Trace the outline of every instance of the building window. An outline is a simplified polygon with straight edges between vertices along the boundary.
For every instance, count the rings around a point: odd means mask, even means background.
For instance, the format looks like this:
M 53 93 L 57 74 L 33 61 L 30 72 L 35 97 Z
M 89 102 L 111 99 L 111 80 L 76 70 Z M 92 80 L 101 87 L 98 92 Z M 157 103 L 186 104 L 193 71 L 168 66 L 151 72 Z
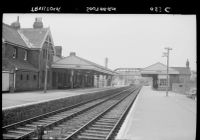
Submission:
M 17 54 L 17 50 L 18 49 L 14 48 L 13 53 L 13 58 L 16 58 Z
M 167 79 L 160 79 L 160 86 L 167 86 Z
M 185 81 L 184 77 L 180 77 L 180 83 L 184 83 L 184 79 Z
M 28 54 L 26 49 L 24 52 L 24 60 L 27 60 L 27 56 Z
M 29 80 L 29 75 L 27 75 L 27 80 Z
M 21 73 L 20 78 L 20 80 L 23 80 L 23 75 Z
M 47 49 L 43 49 L 43 57 L 44 59 L 48 59 L 47 53 L 48 55 L 50 54 L 46 52 L 49 50 Z
M 33 74 L 33 79 L 36 80 L 37 79 L 35 74 L 34 76 Z

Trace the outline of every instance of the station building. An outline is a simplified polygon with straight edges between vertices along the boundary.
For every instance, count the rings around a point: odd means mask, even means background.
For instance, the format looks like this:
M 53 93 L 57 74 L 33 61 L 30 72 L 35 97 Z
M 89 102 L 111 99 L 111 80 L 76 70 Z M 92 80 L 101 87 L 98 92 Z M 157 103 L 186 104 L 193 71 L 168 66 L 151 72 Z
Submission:
M 113 83 L 116 85 L 125 85 L 142 83 L 143 84 L 152 86 L 154 89 L 159 90 L 166 90 L 167 86 L 167 66 L 159 62 L 156 63 L 145 68 L 118 68 L 114 70 L 119 74 L 117 75 L 115 75 L 114 78 Z M 187 59 L 186 63 L 186 67 L 170 67 L 169 70 L 169 76 L 170 90 L 181 92 L 182 92 L 189 89 L 189 88 L 194 85 L 190 85 L 191 73 L 189 65 L 189 61 Z
M 167 66 L 159 62 L 145 68 L 141 70 L 141 75 L 144 77 L 152 77 L 152 85 L 154 89 L 161 90 L 166 90 L 167 86 Z M 178 88 L 182 88 L 182 89 L 186 90 L 187 83 L 189 82 L 191 74 L 189 65 L 189 61 L 187 59 L 186 66 L 187 67 L 169 67 L 169 72 L 168 70 L 169 78 L 169 86 L 170 90 L 174 90 Z
M 44 74 L 46 61 L 50 65 L 53 61 L 54 45 L 51 33 L 50 28 L 43 28 L 42 18 L 36 18 L 33 24 L 33 28 L 20 28 L 19 16 L 17 21 L 9 25 L 3 23 L 2 28 L 2 84 L 3 90 L 15 91 L 34 90 L 44 87 Z M 48 88 L 51 84 L 51 80 L 48 81 Z M 49 53 L 47 57 L 47 50 L 49 50 L 53 53 Z
M 47 67 L 47 89 L 64 88 L 87 87 L 91 87 L 96 85 L 97 87 L 111 84 L 111 78 L 115 73 L 113 71 L 89 61 L 83 59 L 76 56 L 63 58 L 61 54 L 62 50 L 62 46 L 55 46 L 54 44 L 52 35 L 49 27 L 44 29 L 43 23 L 41 18 L 35 18 L 35 22 L 33 24 L 33 28 L 21 28 L 19 20 L 19 16 L 17 20 L 10 25 L 3 23 L 2 28 L 2 91 L 8 91 L 12 92 L 16 91 L 37 90 L 44 89 L 46 69 Z
M 52 65 L 52 87 L 55 88 L 74 88 L 93 87 L 98 87 L 111 86 L 112 76 L 116 74 L 115 72 L 105 67 L 104 67 L 92 62 L 80 57 L 76 56 L 76 52 L 71 52 L 69 56 L 62 58 L 57 57 Z

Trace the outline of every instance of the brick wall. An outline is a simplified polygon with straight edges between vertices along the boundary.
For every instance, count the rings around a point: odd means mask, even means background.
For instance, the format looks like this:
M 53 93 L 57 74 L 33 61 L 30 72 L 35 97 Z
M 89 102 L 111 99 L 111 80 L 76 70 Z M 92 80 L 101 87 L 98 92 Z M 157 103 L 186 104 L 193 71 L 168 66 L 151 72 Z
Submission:
M 29 63 L 31 63 L 34 67 L 39 68 L 39 52 L 40 54 L 39 50 L 32 50 L 30 51 L 29 51 L 28 55 L 28 59 Z
M 96 99 L 100 97 L 116 94 L 118 92 L 123 90 L 127 88 L 128 87 L 121 87 L 123 88 L 109 89 L 111 90 L 96 92 L 92 93 L 88 93 L 80 95 L 62 98 L 61 99 L 51 100 L 44 102 L 39 103 L 30 105 L 11 108 L 2 110 L 2 124 L 3 126 L 18 122 L 32 117 L 53 111 L 66 107 L 68 107 L 76 104 L 85 101 Z
M 5 47 L 5 57 L 8 58 L 13 58 L 14 46 L 9 44 L 6 44 Z M 16 48 L 17 48 L 17 47 L 16 46 Z
M 19 70 L 17 71 L 16 72 L 16 84 L 15 88 L 17 92 L 18 91 L 33 90 L 38 89 L 38 72 L 27 71 L 23 71 Z

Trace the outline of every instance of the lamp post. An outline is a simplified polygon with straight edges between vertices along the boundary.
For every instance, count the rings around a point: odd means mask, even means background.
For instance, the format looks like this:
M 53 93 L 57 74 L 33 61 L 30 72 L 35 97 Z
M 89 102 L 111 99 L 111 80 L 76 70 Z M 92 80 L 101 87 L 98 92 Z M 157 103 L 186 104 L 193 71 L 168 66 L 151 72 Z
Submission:
M 167 57 L 167 85 L 166 92 L 166 96 L 168 96 L 169 84 L 169 51 L 173 49 L 172 48 L 166 47 L 165 49 L 168 51 L 163 53 L 163 57 Z

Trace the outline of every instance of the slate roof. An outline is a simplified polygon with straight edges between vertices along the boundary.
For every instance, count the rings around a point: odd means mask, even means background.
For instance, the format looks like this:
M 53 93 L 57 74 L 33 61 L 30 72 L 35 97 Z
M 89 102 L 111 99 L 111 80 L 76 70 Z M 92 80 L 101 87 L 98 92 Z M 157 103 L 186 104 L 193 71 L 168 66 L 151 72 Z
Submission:
M 24 41 L 19 34 L 17 30 L 8 25 L 4 23 L 3 22 L 3 26 L 2 29 L 3 27 L 2 37 L 6 40 L 4 41 L 12 43 L 18 45 L 19 45 L 23 47 L 28 48 L 28 47 Z
M 183 74 L 190 75 L 191 73 L 190 69 L 185 67 L 170 67 L 172 68 L 180 72 L 179 73 L 179 74 Z
M 26 61 L 20 61 L 15 59 L 3 58 L 2 63 L 2 70 L 12 70 L 16 68 L 19 70 L 24 70 L 37 71 L 35 72 L 40 71 L 32 65 Z
M 109 74 L 114 74 L 115 72 L 111 70 L 97 64 L 82 58 L 74 55 L 69 55 L 71 56 L 65 57 L 57 61 L 52 64 L 52 68 L 65 68 L 78 69 L 96 70 L 95 71 L 106 73 Z
M 63 58 L 64 57 L 59 57 L 55 55 L 53 55 L 53 62 L 55 62 Z
M 3 37 L 7 42 L 22 46 L 22 47 L 29 48 L 40 48 L 46 37 L 49 32 L 50 29 L 48 28 L 40 28 L 36 29 L 32 28 L 25 28 L 15 29 L 9 25 L 3 23 Z
M 159 62 L 156 63 L 151 65 L 141 70 L 141 74 L 166 74 L 167 72 L 167 66 Z M 169 74 L 179 74 L 179 71 L 176 70 L 170 67 L 169 70 Z
M 27 44 L 29 47 L 34 48 L 39 48 L 41 47 L 44 40 L 49 29 L 50 28 L 42 28 L 38 29 L 28 28 L 21 28 L 23 29 L 19 29 L 18 31 L 21 36 Z

